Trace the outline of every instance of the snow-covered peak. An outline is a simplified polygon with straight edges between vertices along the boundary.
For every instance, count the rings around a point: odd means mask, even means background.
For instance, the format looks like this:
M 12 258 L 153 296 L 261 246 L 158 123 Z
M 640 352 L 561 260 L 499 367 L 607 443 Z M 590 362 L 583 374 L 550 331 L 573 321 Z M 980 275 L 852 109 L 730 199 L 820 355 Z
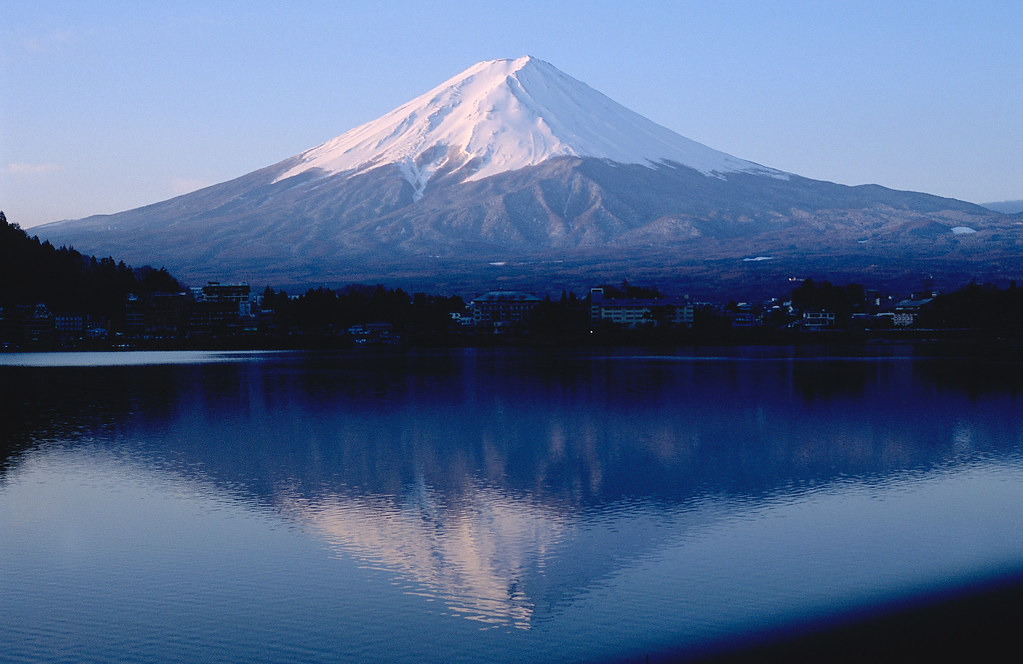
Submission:
M 328 174 L 357 173 L 389 163 L 396 163 L 420 197 L 431 177 L 442 169 L 467 182 L 541 163 L 558 156 L 596 157 L 629 164 L 656 165 L 669 160 L 710 175 L 734 172 L 752 172 L 781 176 L 785 174 L 730 156 L 688 139 L 637 114 L 543 61 L 526 55 L 516 59 L 491 60 L 478 63 L 435 88 L 375 120 L 355 128 L 298 156 L 301 162 L 279 176 L 278 181 L 317 168 Z

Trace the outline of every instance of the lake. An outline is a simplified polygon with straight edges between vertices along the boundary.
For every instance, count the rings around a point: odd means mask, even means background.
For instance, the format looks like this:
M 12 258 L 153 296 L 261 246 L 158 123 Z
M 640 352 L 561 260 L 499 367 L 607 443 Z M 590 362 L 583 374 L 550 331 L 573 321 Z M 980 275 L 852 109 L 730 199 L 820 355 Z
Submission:
M 656 661 L 657 653 L 694 654 L 781 628 L 814 624 L 1018 572 L 1023 564 L 1023 383 L 1012 363 L 928 355 L 918 347 L 894 345 L 843 350 L 791 347 L 582 352 L 503 349 L 423 351 L 0 354 L 3 448 L 0 463 L 0 651 L 7 662 L 561 662 Z

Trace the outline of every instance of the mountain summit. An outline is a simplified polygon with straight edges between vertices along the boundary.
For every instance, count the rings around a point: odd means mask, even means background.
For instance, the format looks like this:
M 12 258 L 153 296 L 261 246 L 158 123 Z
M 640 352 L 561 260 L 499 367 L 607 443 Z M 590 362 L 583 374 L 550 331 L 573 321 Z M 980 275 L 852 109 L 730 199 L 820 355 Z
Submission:
M 298 156 L 298 163 L 277 177 L 278 181 L 315 169 L 322 175 L 355 174 L 389 163 L 396 164 L 415 191 L 414 198 L 421 198 L 430 179 L 440 174 L 459 182 L 472 181 L 542 163 L 554 157 L 591 157 L 626 164 L 659 165 L 672 162 L 709 175 L 743 171 L 786 177 L 779 172 L 724 154 L 677 134 L 628 109 L 542 60 L 526 56 L 517 59 L 483 61 L 378 119 L 355 128 Z
M 1015 278 L 1023 242 L 1023 225 L 1011 217 L 961 201 L 870 185 L 850 187 L 788 174 L 716 151 L 654 123 L 539 59 L 522 58 L 481 62 L 387 114 L 291 158 L 224 183 L 138 209 L 38 227 L 42 237 L 92 254 L 115 254 L 132 263 L 162 265 L 184 281 L 237 280 L 291 287 L 364 281 L 469 292 L 505 287 L 555 291 L 609 279 L 653 280 L 663 286 L 677 281 L 696 293 L 758 285 L 777 293 L 793 275 L 843 277 L 879 284 L 929 273 L 938 284 L 941 278 Z

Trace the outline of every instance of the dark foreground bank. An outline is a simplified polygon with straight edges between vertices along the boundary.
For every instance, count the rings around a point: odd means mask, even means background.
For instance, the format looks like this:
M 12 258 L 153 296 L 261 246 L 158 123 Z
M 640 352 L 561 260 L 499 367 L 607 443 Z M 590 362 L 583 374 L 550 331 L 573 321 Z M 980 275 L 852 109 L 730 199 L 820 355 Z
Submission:
M 752 638 L 744 644 L 722 644 L 712 650 L 696 654 L 676 652 L 653 653 L 622 661 L 646 664 L 690 663 L 713 664 L 747 664 L 767 662 L 805 663 L 816 662 L 1019 661 L 1023 647 L 1021 636 L 1023 621 L 1023 570 L 1014 575 L 968 588 L 932 595 L 892 606 L 881 612 L 855 614 L 826 624 Z

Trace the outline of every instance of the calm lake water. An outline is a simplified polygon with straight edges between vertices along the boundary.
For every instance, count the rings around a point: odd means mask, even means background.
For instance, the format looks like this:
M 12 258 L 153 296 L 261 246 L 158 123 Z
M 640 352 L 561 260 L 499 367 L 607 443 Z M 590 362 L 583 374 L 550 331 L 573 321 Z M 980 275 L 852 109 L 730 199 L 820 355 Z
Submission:
M 501 350 L 328 354 L 293 353 L 0 354 L 3 445 L 0 458 L 0 652 L 5 661 L 178 662 L 510 662 L 643 661 L 645 654 L 698 649 L 781 626 L 799 625 L 1023 569 L 1023 391 L 1017 367 L 951 358 L 929 359 L 908 347 L 885 347 L 847 355 L 791 348 L 705 350 L 656 355 L 626 351 L 590 355 Z

